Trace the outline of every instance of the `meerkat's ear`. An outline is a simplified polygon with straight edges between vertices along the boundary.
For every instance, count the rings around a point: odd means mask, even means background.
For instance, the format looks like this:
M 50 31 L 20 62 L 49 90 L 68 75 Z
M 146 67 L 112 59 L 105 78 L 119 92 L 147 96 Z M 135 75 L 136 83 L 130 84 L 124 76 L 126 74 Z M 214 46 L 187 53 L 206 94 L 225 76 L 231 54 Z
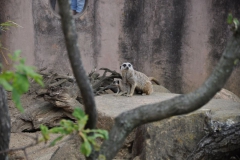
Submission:
M 121 66 L 120 64 L 120 68 L 121 70 Z

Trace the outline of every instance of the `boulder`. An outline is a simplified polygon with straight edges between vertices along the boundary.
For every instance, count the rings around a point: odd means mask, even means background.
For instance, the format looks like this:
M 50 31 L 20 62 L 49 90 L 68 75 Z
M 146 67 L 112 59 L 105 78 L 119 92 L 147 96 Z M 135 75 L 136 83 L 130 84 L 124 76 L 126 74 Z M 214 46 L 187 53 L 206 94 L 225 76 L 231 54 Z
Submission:
M 218 124 L 226 124 L 230 125 L 235 124 L 240 122 L 240 104 L 238 103 L 220 99 L 214 99 L 200 109 L 190 114 L 180 116 L 176 116 L 171 118 L 156 122 L 147 124 L 137 128 L 136 135 L 133 146 L 133 157 L 138 157 L 142 160 L 147 159 L 155 160 L 160 159 L 172 159 L 179 160 L 186 159 L 194 151 L 198 144 L 206 135 L 206 123 L 207 113 L 211 111 L 211 121 L 218 122 Z
M 134 95 L 133 97 L 119 96 L 114 96 L 114 94 L 108 94 L 100 96 L 95 97 L 96 104 L 97 106 L 98 118 L 97 127 L 101 129 L 104 129 L 110 131 L 111 127 L 113 126 L 115 117 L 116 117 L 123 112 L 130 110 L 145 104 L 154 103 L 168 99 L 173 97 L 177 95 L 178 94 L 160 93 L 154 92 L 153 94 L 149 95 Z M 126 139 L 124 145 L 115 158 L 117 159 L 121 158 L 123 159 L 127 159 L 131 158 L 131 150 L 133 142 L 135 138 L 135 129 Z
M 40 138 L 41 137 L 41 133 L 39 132 L 35 132 L 37 133 L 11 133 L 9 148 L 11 149 L 18 148 L 22 148 L 30 145 L 32 144 L 34 145 L 30 147 L 26 149 L 26 150 L 28 157 L 29 160 L 49 160 L 57 148 L 63 144 L 61 143 L 56 143 L 56 145 L 52 147 L 49 147 L 50 143 L 51 142 L 60 135 L 55 134 L 51 134 L 50 137 L 49 141 L 46 144 L 42 142 L 43 143 L 36 144 L 36 142 L 35 138 L 39 137 Z M 19 150 L 17 151 L 13 151 L 9 153 L 9 160 L 26 160 L 23 150 Z
M 38 101 L 35 105 L 31 106 L 26 109 L 25 109 L 24 113 L 20 114 L 15 120 L 12 124 L 11 131 L 13 133 L 25 131 L 34 131 L 39 130 L 41 124 L 43 124 L 49 127 L 53 127 L 58 126 L 60 121 L 64 118 L 74 119 L 74 117 L 68 112 L 61 108 L 58 108 L 52 105 L 51 103 L 43 101 Z
M 79 149 L 81 144 L 81 141 L 79 136 L 72 136 L 71 139 L 58 148 L 53 154 L 50 160 L 84 160 L 86 159 L 84 155 L 81 154 Z
M 230 125 L 240 122 L 240 103 L 222 99 L 212 99 L 211 101 L 200 109 L 190 114 L 177 116 L 157 122 L 146 124 L 137 128 L 128 136 L 122 149 L 115 158 L 130 159 L 152 159 L 150 160 L 159 159 L 186 159 L 193 151 L 195 149 L 202 138 L 206 136 L 206 118 L 208 118 L 206 113 L 211 112 L 211 119 L 216 122 L 223 123 Z M 114 118 L 123 112 L 136 108 L 142 105 L 160 102 L 177 96 L 179 94 L 154 92 L 152 95 L 134 95 L 133 97 L 119 96 L 114 96 L 113 94 L 109 94 L 95 97 L 99 117 L 97 127 L 103 129 L 110 130 L 114 122 Z
M 153 90 L 154 92 L 165 93 L 171 93 L 168 89 L 161 85 L 153 85 Z
M 224 89 L 222 89 L 213 97 L 216 99 L 222 99 L 229 100 L 240 103 L 240 98 L 236 95 L 230 91 L 223 88 Z

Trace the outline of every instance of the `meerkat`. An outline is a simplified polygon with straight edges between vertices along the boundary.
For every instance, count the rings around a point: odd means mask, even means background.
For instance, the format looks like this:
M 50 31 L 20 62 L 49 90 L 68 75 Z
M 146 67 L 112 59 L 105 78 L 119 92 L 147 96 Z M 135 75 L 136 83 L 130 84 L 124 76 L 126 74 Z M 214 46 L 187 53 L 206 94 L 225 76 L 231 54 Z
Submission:
M 153 93 L 153 87 L 151 81 L 151 80 L 158 84 L 160 83 L 153 77 L 148 77 L 143 73 L 137 71 L 133 69 L 133 68 L 132 64 L 127 62 L 128 63 L 123 63 L 120 67 L 120 68 L 122 75 L 122 80 L 124 84 L 129 84 L 130 86 L 130 93 L 128 92 L 127 96 L 133 96 L 134 91 L 135 89 L 140 90 L 144 93 L 146 93 L 146 95 L 151 95 L 149 94 Z
M 123 83 L 121 79 L 118 80 L 114 80 L 112 84 L 118 88 L 118 90 L 116 94 L 115 95 L 115 96 L 119 96 L 127 94 L 126 95 L 130 92 L 130 85 L 125 83 Z

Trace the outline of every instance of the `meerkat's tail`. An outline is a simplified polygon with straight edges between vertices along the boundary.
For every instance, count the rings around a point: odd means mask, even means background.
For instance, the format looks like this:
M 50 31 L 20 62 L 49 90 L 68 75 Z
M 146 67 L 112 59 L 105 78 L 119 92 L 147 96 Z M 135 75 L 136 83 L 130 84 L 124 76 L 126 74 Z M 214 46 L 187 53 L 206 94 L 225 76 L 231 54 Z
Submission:
M 153 77 L 149 77 L 149 80 L 154 82 L 158 85 L 160 85 L 160 83 L 157 79 Z

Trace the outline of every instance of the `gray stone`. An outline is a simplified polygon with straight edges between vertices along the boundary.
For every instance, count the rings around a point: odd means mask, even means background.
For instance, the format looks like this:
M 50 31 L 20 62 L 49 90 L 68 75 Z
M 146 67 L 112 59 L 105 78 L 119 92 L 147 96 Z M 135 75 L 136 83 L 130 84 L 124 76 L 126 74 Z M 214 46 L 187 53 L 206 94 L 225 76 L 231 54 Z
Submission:
M 167 93 L 171 93 L 168 89 L 161 85 L 153 85 L 153 88 L 154 92 Z
M 240 103 L 240 98 L 236 95 L 230 91 L 223 88 L 224 89 L 222 89 L 213 97 L 216 99 L 222 99 L 229 100 Z
M 239 103 L 218 99 L 220 100 L 212 100 L 206 105 L 201 109 L 190 114 L 181 116 L 177 116 L 164 120 L 144 125 L 140 127 L 136 130 L 136 136 L 134 141 L 133 150 L 133 157 L 139 156 L 141 160 L 146 159 L 156 160 L 159 159 L 172 159 L 179 160 L 186 159 L 196 147 L 199 142 L 206 134 L 204 130 L 205 126 L 206 111 L 211 111 L 212 115 L 212 120 L 221 122 L 226 123 L 233 124 L 240 121 L 240 114 L 239 116 L 240 109 L 240 105 Z
M 101 129 L 107 129 L 109 132 L 114 123 L 114 118 L 118 116 L 119 114 L 128 110 L 133 109 L 140 106 L 141 105 L 162 101 L 173 97 L 177 95 L 178 94 L 160 93 L 155 92 L 149 96 L 147 95 L 134 95 L 133 97 L 119 96 L 114 96 L 114 94 L 108 94 L 100 96 L 95 97 L 96 105 L 97 105 L 98 119 L 97 127 Z M 135 138 L 135 129 L 126 139 L 124 145 L 115 158 L 117 159 L 121 158 L 122 159 L 127 159 L 131 158 L 131 151 L 130 149 Z
M 73 136 L 75 137 L 71 137 L 71 139 L 65 143 L 64 144 L 64 145 L 58 148 L 53 154 L 50 160 L 84 160 L 86 159 L 85 156 L 80 153 L 80 149 L 81 141 L 79 136 Z
M 212 116 L 212 120 L 232 124 L 240 121 L 240 103 L 235 102 L 222 99 L 212 99 L 210 102 L 200 109 L 190 114 L 174 117 L 157 122 L 147 124 L 137 128 L 126 140 L 124 146 L 125 152 L 120 153 L 131 154 L 126 150 L 132 147 L 132 158 L 141 159 L 152 159 L 150 160 L 159 159 L 185 159 L 190 154 L 200 141 L 206 134 L 204 130 L 205 124 L 206 112 L 211 111 Z M 136 108 L 142 105 L 160 102 L 177 96 L 178 94 L 154 92 L 152 95 L 134 95 L 133 97 L 119 96 L 117 97 L 111 94 L 95 97 L 99 117 L 97 127 L 109 130 L 114 123 L 114 118 L 123 112 Z M 127 146 L 133 143 L 133 146 Z

